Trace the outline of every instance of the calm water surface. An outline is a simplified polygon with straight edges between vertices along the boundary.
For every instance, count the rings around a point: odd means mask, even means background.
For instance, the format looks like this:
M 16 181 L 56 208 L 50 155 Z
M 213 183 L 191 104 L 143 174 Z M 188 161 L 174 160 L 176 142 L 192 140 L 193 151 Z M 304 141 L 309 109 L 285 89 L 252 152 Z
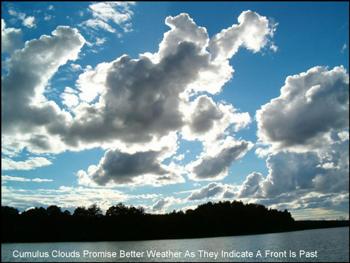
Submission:
M 341 227 L 280 233 L 256 235 L 212 238 L 167 240 L 139 241 L 97 242 L 72 242 L 50 243 L 25 243 L 1 244 L 2 261 L 26 261 L 35 262 L 66 261 L 70 262 L 75 261 L 125 262 L 146 261 L 150 262 L 161 261 L 230 261 L 240 262 L 245 261 L 252 262 L 272 261 L 295 262 L 349 262 L 349 227 Z

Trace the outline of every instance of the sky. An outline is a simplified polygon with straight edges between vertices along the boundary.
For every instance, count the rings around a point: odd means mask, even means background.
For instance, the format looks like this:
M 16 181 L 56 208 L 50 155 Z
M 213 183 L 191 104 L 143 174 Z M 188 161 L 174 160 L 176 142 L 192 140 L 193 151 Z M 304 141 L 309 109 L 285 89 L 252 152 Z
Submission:
M 128 205 L 141 206 L 151 213 L 162 213 L 181 209 L 185 210 L 209 201 L 240 200 L 246 203 L 257 203 L 280 210 L 288 209 L 295 219 L 330 219 L 349 218 L 349 23 L 349 2 L 60 2 L 1 2 L 2 118 L 2 204 L 15 207 L 22 211 L 31 207 L 57 205 L 66 210 L 95 203 L 104 209 L 121 202 Z

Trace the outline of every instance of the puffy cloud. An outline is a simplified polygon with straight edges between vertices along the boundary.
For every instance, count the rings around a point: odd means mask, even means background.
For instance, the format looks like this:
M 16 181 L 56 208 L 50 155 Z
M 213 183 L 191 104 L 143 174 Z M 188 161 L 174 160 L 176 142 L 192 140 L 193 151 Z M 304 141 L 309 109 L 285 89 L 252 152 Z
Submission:
M 217 92 L 232 76 L 232 70 L 228 60 L 233 54 L 229 55 L 222 61 L 214 60 L 209 45 L 210 40 L 205 28 L 197 26 L 186 13 L 173 17 L 166 17 L 166 24 L 170 26 L 159 46 L 158 52 L 153 54 L 141 54 L 136 60 L 124 55 L 110 62 L 98 64 L 95 68 L 87 67 L 77 80 L 76 93 L 66 89 L 61 96 L 64 104 L 70 107 L 66 112 L 53 101 L 48 101 L 43 94 L 48 81 L 61 65 L 77 58 L 79 52 L 85 41 L 76 29 L 60 26 L 49 36 L 43 36 L 39 39 L 26 42 L 25 47 L 14 55 L 9 62 L 9 74 L 2 80 L 3 88 L 3 127 L 5 147 L 8 151 L 26 147 L 29 151 L 37 153 L 84 149 L 93 147 L 114 148 L 108 152 L 108 157 L 112 157 L 114 152 L 118 157 L 124 157 L 133 161 L 139 157 L 137 151 L 144 158 L 158 159 L 156 154 L 152 157 L 151 153 L 160 151 L 159 145 L 170 146 L 164 141 L 181 130 L 187 124 L 194 133 L 204 132 L 205 136 L 213 129 L 216 137 L 228 127 L 226 120 L 237 129 L 246 125 L 249 121 L 249 115 L 236 113 L 233 106 L 221 103 L 217 104 L 208 97 L 204 96 L 192 103 L 189 96 L 197 95 L 198 91 Z M 224 177 L 232 161 L 243 156 L 251 144 L 243 141 L 220 146 L 224 148 L 215 155 L 202 156 L 192 168 L 196 178 L 215 179 Z M 96 3 L 92 9 L 94 18 L 105 22 L 111 20 L 118 21 L 109 7 L 128 7 L 115 3 Z M 121 182 L 117 171 L 117 177 L 110 177 L 109 168 L 102 165 L 107 158 L 102 160 L 95 172 L 80 173 L 80 178 L 103 178 L 107 181 Z M 185 115 L 184 110 L 192 105 L 209 107 L 199 114 L 193 114 L 193 119 Z M 129 182 L 139 181 L 143 174 L 133 173 Z M 154 178 L 165 179 L 161 169 L 156 171 Z M 242 31 L 247 37 L 261 32 L 247 30 Z M 252 19 L 249 24 L 260 23 L 260 16 L 254 13 L 259 19 Z M 210 121 L 204 120 L 206 116 L 212 117 Z M 262 46 L 265 41 L 259 41 Z M 159 167 L 165 168 L 158 162 Z M 101 10 L 107 10 L 104 14 Z M 214 46 L 220 46 L 219 42 Z
M 271 208 L 281 210 L 288 209 L 296 220 L 300 220 L 313 218 L 314 219 L 332 219 L 347 218 L 349 211 L 349 193 L 348 191 L 333 193 L 321 193 L 313 191 L 300 189 L 296 191 L 283 193 L 275 197 L 252 199 L 245 199 L 251 202 L 257 202 L 265 205 Z
M 117 202 L 121 202 L 127 200 L 127 196 L 119 191 L 112 189 L 101 189 L 77 187 L 70 187 L 62 186 L 56 189 L 38 189 L 32 190 L 15 188 L 2 185 L 2 204 L 15 207 L 24 210 L 31 206 L 47 206 L 55 204 L 63 208 L 75 208 L 79 206 L 88 206 L 94 203 L 98 204 L 101 208 L 106 208 Z
M 329 150 L 320 155 L 314 152 L 297 153 L 287 152 L 281 152 L 269 155 L 266 162 L 269 172 L 265 179 L 260 173 L 255 173 L 248 175 L 241 187 L 240 194 L 241 197 L 272 197 L 280 195 L 287 192 L 293 192 L 301 190 L 307 190 L 322 193 L 335 193 L 344 191 L 348 191 L 349 177 L 349 166 L 348 159 L 349 153 L 348 146 L 348 142 L 341 142 L 331 146 Z
M 81 24 L 91 28 L 98 29 L 102 29 L 111 33 L 114 33 L 115 31 L 115 29 L 113 28 L 107 23 L 101 20 L 97 19 L 88 19 Z
M 182 200 L 177 198 L 171 197 L 165 197 L 159 199 L 153 204 L 149 210 L 152 212 L 161 213 L 165 213 L 172 205 L 182 203 Z
M 82 69 L 81 65 L 73 63 L 71 63 L 71 69 L 76 72 L 77 71 L 83 70 Z
M 245 180 L 242 184 L 242 185 L 238 194 L 238 196 L 242 198 L 245 197 L 254 197 L 254 195 L 259 194 L 260 189 L 260 184 L 264 179 L 263 175 L 262 174 L 257 172 L 253 172 L 247 176 Z
M 3 124 L 2 128 L 5 133 L 14 132 L 17 130 L 31 132 L 36 126 L 47 125 L 51 122 L 58 121 L 57 118 L 64 120 L 67 118 L 53 101 L 46 101 L 42 94 L 48 81 L 61 65 L 65 64 L 69 60 L 75 60 L 80 50 L 84 43 L 84 38 L 79 34 L 77 30 L 67 27 L 60 26 L 52 32 L 52 36 L 43 36 L 37 40 L 27 41 L 24 48 L 13 54 L 9 62 L 9 74 L 2 79 L 2 84 L 3 88 L 2 93 L 2 116 Z M 41 106 L 34 106 L 35 102 Z M 5 103 L 10 100 L 12 103 Z
M 254 173 L 248 176 L 242 185 L 240 191 L 240 197 L 252 198 L 265 204 L 298 210 L 303 209 L 319 209 L 320 214 L 324 215 L 337 206 L 334 197 L 348 192 L 349 178 L 349 139 L 348 134 L 349 124 L 348 119 L 349 109 L 349 81 L 347 71 L 341 66 L 329 70 L 324 67 L 314 67 L 303 73 L 287 77 L 284 85 L 281 90 L 281 95 L 263 106 L 257 111 L 258 135 L 260 142 L 268 148 L 258 148 L 256 153 L 262 157 L 267 157 L 266 162 L 268 173 L 266 177 L 258 173 Z
M 344 67 L 340 66 L 329 70 L 324 67 L 314 67 L 303 73 L 287 77 L 285 84 L 281 89 L 281 95 L 263 106 L 258 110 L 256 115 L 258 126 L 258 137 L 263 143 L 272 145 L 272 149 L 285 149 L 299 151 L 305 151 L 318 149 L 332 142 L 332 134 L 340 132 L 347 128 L 348 130 L 349 123 L 348 119 L 349 111 L 349 77 Z
M 78 31 L 69 27 L 60 26 L 52 32 L 52 36 L 43 35 L 40 39 L 27 41 L 24 48 L 13 54 L 8 62 L 8 74 L 2 78 L 2 124 L 3 140 L 6 144 L 10 144 L 15 141 L 18 146 L 23 148 L 26 147 L 31 151 L 41 147 L 45 145 L 49 147 L 43 150 L 56 152 L 54 147 L 57 143 L 53 137 L 48 135 L 45 129 L 56 127 L 61 127 L 68 123 L 71 117 L 67 112 L 61 110 L 55 102 L 49 101 L 42 95 L 49 80 L 61 65 L 65 64 L 69 60 L 75 60 L 79 52 L 85 41 Z M 41 138 L 40 145 L 33 144 L 34 138 Z M 43 139 L 47 139 L 46 144 Z
M 239 159 L 243 157 L 253 146 L 251 142 L 243 141 L 236 141 L 231 136 L 222 141 L 216 142 L 216 144 L 211 144 L 207 147 L 206 151 L 202 153 L 200 157 L 196 160 L 188 165 L 188 169 L 192 173 L 190 173 L 189 177 L 194 180 L 216 180 L 224 178 L 228 173 L 229 168 L 234 161 Z
M 166 199 L 160 199 L 152 206 L 152 210 L 159 211 L 157 210 L 162 210 L 168 203 Z
M 178 95 L 186 88 L 186 84 L 196 77 L 198 70 L 207 60 L 208 56 L 198 54 L 197 47 L 190 43 L 184 42 L 178 46 L 176 54 L 166 58 L 157 64 L 153 64 L 147 57 L 134 60 L 125 55 L 112 62 L 106 74 L 105 87 L 99 103 L 92 105 L 77 108 L 76 112 L 78 119 L 70 128 L 66 137 L 71 140 L 75 139 L 87 140 L 91 137 L 96 140 L 119 139 L 126 142 L 148 142 L 154 137 L 161 137 L 182 127 L 183 121 L 179 106 L 181 102 Z M 104 127 L 106 133 L 99 133 L 104 138 L 99 138 L 93 129 L 95 127 Z
M 267 18 L 249 10 L 243 12 L 239 15 L 238 20 L 239 24 L 232 25 L 231 27 L 224 29 L 210 40 L 209 49 L 212 53 L 213 59 L 220 60 L 224 60 L 229 58 L 233 56 L 238 50 L 240 46 L 243 46 L 250 50 L 254 52 L 258 52 L 262 48 L 269 42 L 274 33 L 276 25 L 270 23 Z
M 23 161 L 15 161 L 8 158 L 2 158 L 1 162 L 2 166 L 2 170 L 30 170 L 45 166 L 51 165 L 52 163 L 49 159 L 42 157 L 29 157 L 27 160 Z
M 303 73 L 287 77 L 279 97 L 273 99 L 258 110 L 256 116 L 258 127 L 258 138 L 265 148 L 258 148 L 256 152 L 260 157 L 266 157 L 266 165 L 269 173 L 265 177 L 257 173 L 250 174 L 240 188 L 240 196 L 248 198 L 277 208 L 290 209 L 301 217 L 303 209 L 310 210 L 318 218 L 327 217 L 331 214 L 344 214 L 344 204 L 348 204 L 348 200 L 339 207 L 336 196 L 348 195 L 349 175 L 349 124 L 348 120 L 349 108 L 349 80 L 348 75 L 344 67 L 340 66 L 329 70 L 324 67 L 314 67 Z
M 174 17 L 168 16 L 165 20 L 165 24 L 170 27 L 171 30 L 165 33 L 163 39 L 159 45 L 158 58 L 163 58 L 172 54 L 174 54 L 178 46 L 182 42 L 190 42 L 199 47 L 201 47 L 201 52 L 205 49 L 209 40 L 206 28 L 198 26 L 189 15 L 185 13 L 182 13 Z
M 205 95 L 197 97 L 189 106 L 188 109 L 184 110 L 185 114 L 185 120 L 187 124 L 183 129 L 183 134 L 185 139 L 193 140 L 197 138 L 206 141 L 212 140 L 217 140 L 219 136 L 222 136 L 224 131 L 229 127 L 233 125 L 235 130 L 236 131 L 248 125 L 251 121 L 248 113 L 237 113 L 232 105 L 224 104 L 220 103 L 216 104 L 212 99 Z
M 129 2 L 102 2 L 98 3 L 94 3 L 89 5 L 89 9 L 94 17 L 82 23 L 85 26 L 95 29 L 101 28 L 102 29 L 112 33 L 116 32 L 116 29 L 111 26 L 111 23 L 119 26 L 124 32 L 128 32 L 132 30 L 132 26 L 131 21 L 133 14 L 131 7 L 135 3 Z
M 168 154 L 168 149 L 164 149 L 160 151 L 150 151 L 138 152 L 131 154 L 119 151 L 120 150 L 108 150 L 97 166 L 90 166 L 87 173 L 84 171 L 79 171 L 77 175 L 81 184 L 88 184 L 90 180 L 98 185 L 105 185 L 109 183 L 118 184 L 147 184 L 156 185 L 169 184 L 183 182 L 184 180 L 177 170 L 174 164 L 165 165 L 161 163 Z
M 211 183 L 206 186 L 202 188 L 192 192 L 188 197 L 188 200 L 199 200 L 209 198 L 215 196 L 224 191 L 224 187 L 222 184 L 216 183 Z
M 44 138 L 53 138 L 59 147 L 46 149 L 48 151 L 59 151 L 65 148 L 76 149 L 114 143 L 119 144 L 123 143 L 140 144 L 143 149 L 145 142 L 156 141 L 172 132 L 181 129 L 185 125 L 182 105 L 187 103 L 187 99 L 182 94 L 194 83 L 202 77 L 200 73 L 210 70 L 215 66 L 210 59 L 210 54 L 205 50 L 209 41 L 205 29 L 197 26 L 186 13 L 175 17 L 169 17 L 165 19 L 172 29 L 166 33 L 157 54 L 159 61 L 155 62 L 145 55 L 141 55 L 138 59 L 132 59 L 125 55 L 111 62 L 98 64 L 95 69 L 87 68 L 77 80 L 78 98 L 83 101 L 73 109 L 74 117 L 61 109 L 52 101 L 46 101 L 42 94 L 45 84 L 61 64 L 75 59 L 84 41 L 78 32 L 66 27 L 58 27 L 51 37 L 44 36 L 39 39 L 27 42 L 26 47 L 10 60 L 10 74 L 3 81 L 5 88 L 3 98 L 11 96 L 16 103 L 5 105 L 3 113 L 5 120 L 4 131 L 12 132 L 16 130 L 40 137 L 42 142 Z M 32 145 L 32 138 L 28 138 L 20 144 L 28 146 L 29 150 L 38 149 L 38 145 Z M 17 76 L 20 68 L 25 68 L 27 61 L 38 61 L 37 65 L 32 63 L 23 74 Z M 217 106 L 222 112 L 232 112 L 231 106 L 221 104 Z M 236 119 L 243 118 L 236 123 L 247 124 L 247 115 L 236 115 Z M 36 95 L 41 98 L 41 103 L 36 102 L 37 108 L 30 104 Z M 33 128 L 40 126 L 41 133 L 34 133 Z M 76 104 L 76 97 L 73 98 L 68 104 Z M 63 97 L 72 99 L 72 95 L 62 94 Z M 12 85 L 17 88 L 11 90 L 5 87 Z M 35 72 L 43 72 L 39 77 Z M 168 45 L 175 45 L 171 49 Z M 26 88 L 22 87 L 25 82 Z M 10 105 L 21 105 L 20 107 Z M 224 122 L 225 118 L 220 121 Z
M 1 20 L 1 30 L 2 28 L 1 37 L 1 48 L 2 52 L 6 52 L 11 53 L 15 50 L 21 47 L 22 43 L 21 39 L 22 35 L 22 31 L 19 29 L 6 27 L 6 23 L 2 18 Z
M 28 28 L 32 28 L 36 27 L 35 21 L 35 17 L 33 16 L 28 16 L 24 13 L 23 12 L 19 12 L 13 9 L 9 9 L 9 13 L 12 17 L 13 16 L 22 21 L 22 25 Z
M 190 192 L 190 195 L 185 199 L 188 201 L 197 201 L 205 199 L 218 200 L 227 199 L 231 199 L 237 196 L 237 193 L 239 189 L 238 185 L 229 184 L 225 184 L 214 182 L 212 182 L 198 189 L 196 189 L 188 191 L 180 192 L 181 193 L 185 193 Z
M 346 43 L 344 43 L 341 49 L 341 53 L 344 53 L 347 49 L 348 47 Z
M 76 85 L 79 90 L 79 99 L 85 102 L 91 102 L 99 95 L 104 91 L 107 74 L 110 67 L 110 63 L 101 63 L 96 66 L 96 68 L 92 70 L 91 66 L 86 67 L 83 73 L 79 75 Z
M 34 182 L 39 183 L 46 182 L 50 182 L 54 181 L 52 179 L 34 178 L 33 179 L 29 178 L 13 176 L 3 175 L 1 177 L 2 181 L 7 182 L 7 181 L 24 182 Z
M 69 87 L 66 87 L 64 91 L 60 96 L 62 99 L 62 103 L 68 107 L 69 108 L 71 108 L 77 106 L 79 103 L 79 99 L 77 95 L 77 91 Z
M 180 154 L 180 155 L 175 156 L 173 159 L 177 161 L 182 161 L 185 157 L 185 155 L 184 154 Z
M 239 24 L 223 30 L 219 33 L 209 39 L 206 28 L 198 26 L 188 14 L 182 13 L 174 17 L 170 16 L 166 18 L 166 24 L 172 29 L 165 33 L 162 41 L 159 46 L 159 51 L 155 54 L 145 53 L 144 55 L 150 58 L 153 62 L 157 62 L 166 56 L 176 51 L 176 47 L 183 41 L 194 43 L 202 53 L 210 53 L 210 63 L 199 70 L 197 78 L 193 79 L 192 83 L 188 83 L 187 92 L 207 92 L 213 94 L 220 92 L 222 88 L 232 77 L 234 70 L 229 64 L 229 59 L 237 52 L 229 52 L 225 49 L 230 46 L 236 46 L 238 51 L 239 47 L 244 46 L 242 41 L 238 41 L 234 38 L 230 37 L 223 40 L 223 32 L 229 31 L 233 28 L 245 27 L 245 30 L 237 30 L 237 37 L 247 39 L 264 39 L 255 45 L 257 51 L 264 47 L 269 38 L 273 36 L 274 26 L 269 24 L 267 18 L 251 11 L 244 11 L 239 17 L 251 16 L 257 19 L 239 19 Z M 219 53 L 222 53 L 221 60 L 217 59 Z
M 45 15 L 44 18 L 45 21 L 49 21 L 55 16 L 49 15 Z
M 35 17 L 33 16 L 29 16 L 24 18 L 22 23 L 25 27 L 32 28 L 36 27 L 35 21 Z

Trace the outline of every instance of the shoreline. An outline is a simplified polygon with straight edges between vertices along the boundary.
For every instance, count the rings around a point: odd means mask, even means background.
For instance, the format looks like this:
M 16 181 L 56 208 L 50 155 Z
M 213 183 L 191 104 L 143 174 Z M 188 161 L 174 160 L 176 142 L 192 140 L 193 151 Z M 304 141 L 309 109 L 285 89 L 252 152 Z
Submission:
M 5 242 L 1 241 L 1 244 L 25 244 L 48 243 L 72 243 L 105 242 L 133 242 L 144 241 L 165 240 L 163 241 L 172 240 L 182 240 L 199 239 L 214 238 L 243 236 L 260 235 L 271 234 L 284 233 L 302 231 L 308 230 L 327 229 L 334 228 L 349 227 L 349 221 L 336 221 L 342 224 L 338 225 L 330 226 L 312 227 L 308 227 L 287 230 L 277 231 L 250 233 L 234 234 L 228 235 L 206 236 L 195 237 L 177 238 L 170 237 L 168 238 L 162 238 L 156 239 L 158 238 L 144 239 L 127 239 L 105 240 L 71 240 L 61 241 L 63 240 L 55 241 L 29 241 L 25 242 L 21 241 L 17 242 Z M 326 222 L 326 223 L 329 221 L 295 221 L 295 223 L 302 222 L 319 222 L 317 223 Z

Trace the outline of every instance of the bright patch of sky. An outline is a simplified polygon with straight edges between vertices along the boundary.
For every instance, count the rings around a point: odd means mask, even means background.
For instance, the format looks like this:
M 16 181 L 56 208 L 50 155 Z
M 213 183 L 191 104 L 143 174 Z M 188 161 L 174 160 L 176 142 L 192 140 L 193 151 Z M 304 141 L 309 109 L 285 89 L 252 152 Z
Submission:
M 204 202 L 237 199 L 247 202 L 255 202 L 279 209 L 289 209 L 296 218 L 348 218 L 349 189 L 348 184 L 349 109 L 348 45 L 349 15 L 347 2 L 272 3 L 262 2 L 85 2 L 2 2 L 2 204 L 24 209 L 34 206 L 55 204 L 67 208 L 95 203 L 104 208 L 119 202 L 144 207 L 150 212 L 166 212 L 175 209 L 185 209 Z

